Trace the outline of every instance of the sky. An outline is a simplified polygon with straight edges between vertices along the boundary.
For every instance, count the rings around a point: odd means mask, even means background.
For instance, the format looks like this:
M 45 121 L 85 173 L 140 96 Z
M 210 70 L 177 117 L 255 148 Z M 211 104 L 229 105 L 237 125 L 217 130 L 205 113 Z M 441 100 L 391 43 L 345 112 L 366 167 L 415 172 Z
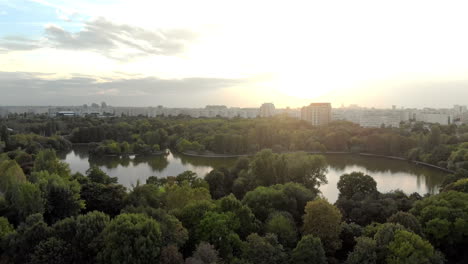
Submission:
M 467 1 L 395 0 L 389 1 L 361 0 L 296 1 L 198 0 L 144 1 L 105 0 L 101 1 L 79 0 L 0 0 L 0 105 L 78 105 L 104 101 L 111 105 L 122 106 L 202 107 L 219 103 L 229 106 L 256 107 L 265 102 L 272 102 L 278 107 L 299 107 L 314 102 L 331 102 L 334 107 L 351 104 L 372 107 L 450 107 L 455 104 L 468 105 L 468 66 Z

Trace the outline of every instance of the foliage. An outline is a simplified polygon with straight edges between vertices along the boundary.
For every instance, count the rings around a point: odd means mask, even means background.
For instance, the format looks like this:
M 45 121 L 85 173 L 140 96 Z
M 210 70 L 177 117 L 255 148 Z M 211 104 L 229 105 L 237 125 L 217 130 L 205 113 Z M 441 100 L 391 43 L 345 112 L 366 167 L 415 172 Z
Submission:
M 222 263 L 217 251 L 215 250 L 213 246 L 205 242 L 201 242 L 193 253 L 193 256 L 187 259 L 185 263 L 188 264 L 220 264 Z
M 263 237 L 262 237 L 255 233 L 253 233 L 247 237 L 246 244 L 242 253 L 242 258 L 247 261 L 251 263 L 266 264 L 281 264 L 286 262 L 287 256 L 284 251 L 283 247 L 277 240 L 276 235 L 271 234 L 267 234 Z
M 389 251 L 389 255 L 387 257 L 387 263 L 391 264 L 395 264 L 428 263 L 432 263 L 435 253 L 434 249 L 430 243 L 424 240 L 416 234 L 404 230 L 400 230 L 395 233 L 393 241 L 389 243 L 388 247 Z
M 0 161 L 0 192 L 4 193 L 9 191 L 14 185 L 26 181 L 26 177 L 24 174 L 23 170 L 20 168 L 15 160 L 11 160 L 7 159 L 9 160 Z
M 300 264 L 326 264 L 327 262 L 324 249 L 323 250 L 322 244 L 320 239 L 311 235 L 305 235 L 301 239 L 292 253 L 291 263 Z
M 374 239 L 366 237 L 358 237 L 356 240 L 357 243 L 353 251 L 349 254 L 345 264 L 377 264 L 377 245 Z
M 424 199 L 415 203 L 413 208 L 410 212 L 416 216 L 421 224 L 424 232 L 433 245 L 439 248 L 449 257 L 460 257 L 459 252 L 468 246 L 468 194 L 454 191 L 448 191 Z
M 274 212 L 269 217 L 265 224 L 265 232 L 273 234 L 277 236 L 279 242 L 284 246 L 289 248 L 293 248 L 296 244 L 297 240 L 297 229 L 294 220 L 290 214 L 285 212 Z
M 102 233 L 103 239 L 103 248 L 98 254 L 97 259 L 99 263 L 150 263 L 156 261 L 159 256 L 162 244 L 160 227 L 158 222 L 142 214 L 121 214 L 112 220 L 105 228 Z
M 312 191 L 299 184 L 293 183 L 288 183 L 280 186 L 280 184 L 268 187 L 259 187 L 254 190 L 247 193 L 242 201 L 242 202 L 248 206 L 260 221 L 265 222 L 269 215 L 275 211 L 285 211 L 290 213 L 299 224 L 301 222 L 301 218 L 304 213 L 304 208 L 307 202 L 315 198 L 316 197 Z
M 333 254 L 337 250 L 341 248 L 341 240 L 338 238 L 342 228 L 341 223 L 342 216 L 338 209 L 327 201 L 323 199 L 320 199 L 308 202 L 305 208 L 304 223 L 302 230 L 305 235 L 310 234 L 320 238 L 327 254 Z
M 340 179 L 337 184 L 337 187 L 340 193 L 340 197 L 342 196 L 346 198 L 352 198 L 355 194 L 366 195 L 371 195 L 377 193 L 377 183 L 371 176 L 362 174 L 361 172 L 351 172 L 353 173 L 341 175 Z

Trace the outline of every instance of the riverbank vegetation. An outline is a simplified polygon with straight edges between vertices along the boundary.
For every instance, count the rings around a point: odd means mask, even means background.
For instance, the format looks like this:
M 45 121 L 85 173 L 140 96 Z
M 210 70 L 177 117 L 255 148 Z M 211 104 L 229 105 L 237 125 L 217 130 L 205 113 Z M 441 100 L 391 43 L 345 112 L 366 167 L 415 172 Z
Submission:
M 226 155 L 253 154 L 267 148 L 279 153 L 300 151 L 317 152 L 335 152 L 366 153 L 399 157 L 415 161 L 423 162 L 454 171 L 461 168 L 468 169 L 468 125 L 459 126 L 453 125 L 446 126 L 425 124 L 418 122 L 402 124 L 400 128 L 363 128 L 348 122 L 336 121 L 326 126 L 315 127 L 304 121 L 282 116 L 270 118 L 243 119 L 239 118 L 229 119 L 214 118 L 164 117 L 151 118 L 145 117 L 114 117 L 108 118 L 80 117 L 56 119 L 47 119 L 43 117 L 16 117 L 2 121 L 0 149 L 32 148 L 29 153 L 40 147 L 59 149 L 68 148 L 64 140 L 74 143 L 99 143 L 94 152 L 101 154 L 119 155 L 128 151 L 142 154 L 170 148 L 186 153 L 209 155 L 221 154 Z M 7 147 L 5 138 L 9 134 L 12 139 Z M 14 132 L 7 132 L 6 127 L 12 128 Z
M 256 120 L 192 119 L 181 117 L 176 119 L 164 118 L 75 118 L 55 120 L 57 131 L 49 135 L 35 135 L 23 145 L 12 144 L 12 137 L 22 137 L 48 126 L 31 125 L 14 119 L 6 121 L 1 132 L 1 141 L 5 143 L 0 155 L 0 263 L 142 263 L 231 264 L 338 263 L 466 263 L 468 259 L 468 202 L 465 145 L 463 141 L 464 127 L 429 127 L 416 124 L 398 129 L 387 128 L 371 129 L 361 128 L 349 123 L 339 122 L 318 129 L 300 121 L 282 117 Z M 44 144 L 43 138 L 66 142 L 83 143 L 99 142 L 103 153 L 126 153 L 134 150 L 137 142 L 162 148 L 180 146 L 183 141 L 200 144 L 204 149 L 218 153 L 256 153 L 251 157 L 241 157 L 232 167 L 214 169 L 206 175 L 198 175 L 189 171 L 166 178 L 153 177 L 128 189 L 96 167 L 91 167 L 84 175 L 71 173 L 67 165 L 59 160 L 54 149 L 60 150 L 61 144 Z M 385 155 L 404 156 L 427 161 L 431 159 L 439 165 L 456 169 L 456 173 L 448 176 L 439 194 L 423 197 L 416 193 L 406 194 L 398 190 L 381 194 L 373 177 L 360 173 L 343 174 L 338 182 L 339 198 L 333 205 L 322 197 L 318 188 L 327 181 L 324 157 L 297 151 L 305 149 L 368 152 Z M 294 153 L 278 154 L 285 149 Z M 437 148 L 450 150 L 440 153 Z

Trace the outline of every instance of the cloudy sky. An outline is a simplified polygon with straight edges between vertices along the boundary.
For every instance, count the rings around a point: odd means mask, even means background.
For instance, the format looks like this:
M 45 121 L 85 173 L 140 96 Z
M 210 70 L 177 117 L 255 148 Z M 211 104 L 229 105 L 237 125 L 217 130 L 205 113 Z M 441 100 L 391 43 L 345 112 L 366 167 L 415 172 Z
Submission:
M 335 106 L 354 103 L 365 106 L 386 107 L 393 105 L 408 107 L 449 107 L 454 104 L 468 104 L 468 1 L 397 0 L 387 1 L 333 0 L 325 1 L 201 0 L 141 1 L 105 0 L 101 1 L 29 0 L 0 0 L 0 105 L 74 105 L 104 101 L 112 105 L 187 107 L 201 107 L 208 104 L 224 104 L 230 106 L 257 106 L 264 102 L 274 102 L 277 107 L 296 107 L 315 101 L 330 101 Z

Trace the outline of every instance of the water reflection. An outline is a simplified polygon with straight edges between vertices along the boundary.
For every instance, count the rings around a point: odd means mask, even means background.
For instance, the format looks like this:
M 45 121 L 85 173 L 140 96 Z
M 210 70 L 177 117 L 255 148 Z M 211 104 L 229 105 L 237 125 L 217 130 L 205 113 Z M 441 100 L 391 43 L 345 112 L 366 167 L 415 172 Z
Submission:
M 120 183 L 128 187 L 134 185 L 139 181 L 144 183 L 149 176 L 156 176 L 160 177 L 173 176 L 187 170 L 193 171 L 202 177 L 213 168 L 229 167 L 235 164 L 236 158 L 213 158 L 193 157 L 171 152 L 167 155 L 157 156 L 132 156 L 128 157 L 104 156 L 90 158 L 86 147 L 80 146 L 67 153 L 63 153 L 59 156 L 69 164 L 72 172 L 78 172 L 85 173 L 90 165 L 96 165 L 113 177 L 118 177 Z M 436 193 L 440 184 L 444 180 L 445 173 L 434 169 L 410 163 L 410 162 L 373 157 L 367 157 L 352 155 L 326 155 L 329 166 L 327 176 L 328 184 L 321 186 L 320 189 L 325 197 L 333 202 L 337 199 L 338 193 L 336 185 L 342 174 L 358 171 L 371 175 L 377 182 L 379 191 L 384 192 L 399 189 L 407 193 L 417 192 L 421 194 L 430 193 Z

